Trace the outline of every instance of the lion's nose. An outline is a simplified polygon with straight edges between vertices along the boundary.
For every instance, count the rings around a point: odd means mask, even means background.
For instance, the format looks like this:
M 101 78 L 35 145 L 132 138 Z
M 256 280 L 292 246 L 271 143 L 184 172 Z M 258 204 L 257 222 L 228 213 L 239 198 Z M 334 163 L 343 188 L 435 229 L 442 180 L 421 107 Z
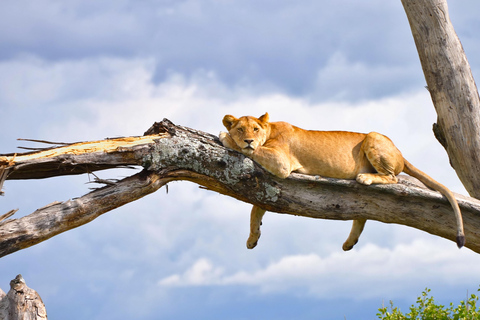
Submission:
M 250 144 L 255 140 L 251 139 L 245 139 L 244 142 L 248 143 L 246 144 Z

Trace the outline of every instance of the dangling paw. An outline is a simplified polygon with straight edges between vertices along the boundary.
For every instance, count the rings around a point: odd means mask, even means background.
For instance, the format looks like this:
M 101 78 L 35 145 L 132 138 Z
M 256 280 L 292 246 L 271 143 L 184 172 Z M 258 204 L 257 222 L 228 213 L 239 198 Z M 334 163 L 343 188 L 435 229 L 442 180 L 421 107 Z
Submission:
M 348 239 L 342 246 L 342 248 L 344 251 L 348 251 L 352 249 L 358 241 L 358 240 L 353 243 L 349 243 Z
M 253 234 L 255 233 L 250 233 L 249 237 L 246 244 L 248 249 L 252 249 L 255 248 L 261 235 L 260 231 L 257 232 L 259 233 Z

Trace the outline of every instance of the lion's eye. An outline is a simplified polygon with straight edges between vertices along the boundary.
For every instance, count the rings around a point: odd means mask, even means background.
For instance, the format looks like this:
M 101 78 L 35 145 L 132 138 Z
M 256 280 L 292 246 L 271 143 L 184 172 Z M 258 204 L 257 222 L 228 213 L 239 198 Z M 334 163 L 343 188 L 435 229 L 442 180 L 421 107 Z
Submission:
M 236 130 L 240 133 L 243 133 L 244 129 L 243 131 L 243 128 L 239 128 Z
M 258 126 L 257 128 L 256 126 L 253 130 L 255 131 L 253 132 L 258 132 L 259 130 Z

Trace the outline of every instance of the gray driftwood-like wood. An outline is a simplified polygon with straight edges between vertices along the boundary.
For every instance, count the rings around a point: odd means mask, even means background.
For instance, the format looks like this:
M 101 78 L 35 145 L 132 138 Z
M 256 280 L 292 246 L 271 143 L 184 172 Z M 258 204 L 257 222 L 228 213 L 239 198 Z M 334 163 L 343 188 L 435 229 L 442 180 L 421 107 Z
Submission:
M 216 136 L 174 124 L 166 119 L 159 123 L 155 123 L 143 136 L 82 143 L 32 153 L 0 158 L 1 171 L 8 172 L 6 180 L 12 179 L 45 178 L 58 175 L 58 171 L 68 174 L 80 174 L 102 169 L 108 166 L 142 166 L 142 171 L 132 176 L 93 191 L 81 197 L 64 202 L 53 203 L 19 219 L 10 219 L 0 222 L 0 257 L 38 243 L 56 235 L 89 222 L 106 212 L 151 193 L 174 180 L 188 180 L 206 188 L 264 208 L 269 211 L 322 219 L 349 220 L 360 218 L 407 225 L 455 241 L 456 232 L 454 215 L 449 203 L 440 194 L 413 183 L 408 178 L 401 178 L 399 184 L 389 185 L 364 186 L 350 180 L 329 179 L 316 176 L 293 174 L 288 179 L 281 179 L 270 174 L 249 158 L 235 151 L 223 147 Z M 480 253 L 480 200 L 458 197 L 464 220 L 468 248 Z
M 434 134 L 447 151 L 452 166 L 468 192 L 473 197 L 480 199 L 480 101 L 477 89 L 465 52 L 450 20 L 447 4 L 446 0 L 401 0 L 408 18 L 430 94 L 438 116 L 437 122 L 434 126 Z
M 25 281 L 21 275 L 17 275 L 17 277 L 10 282 L 10 290 L 6 295 L 0 288 L 0 320 L 46 320 L 47 316 L 46 309 L 42 300 L 36 291 L 30 288 L 26 285 Z

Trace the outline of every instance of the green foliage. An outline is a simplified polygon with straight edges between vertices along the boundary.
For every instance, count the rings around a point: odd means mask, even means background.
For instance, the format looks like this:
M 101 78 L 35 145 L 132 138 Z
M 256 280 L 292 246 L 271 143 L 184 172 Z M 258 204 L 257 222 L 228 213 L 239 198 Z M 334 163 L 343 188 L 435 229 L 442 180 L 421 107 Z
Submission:
M 467 299 L 467 301 L 461 301 L 459 306 L 455 307 L 452 303 L 447 307 L 435 303 L 434 298 L 429 295 L 430 289 L 427 288 L 423 291 L 421 296 L 417 298 L 416 305 L 411 305 L 409 313 L 403 314 L 398 307 L 394 306 L 392 301 L 390 301 L 390 308 L 384 306 L 378 309 L 380 311 L 377 313 L 378 319 L 387 320 L 457 320 L 480 320 L 480 308 L 477 309 L 477 304 L 479 297 L 472 293 Z M 476 291 L 480 292 L 480 288 Z

